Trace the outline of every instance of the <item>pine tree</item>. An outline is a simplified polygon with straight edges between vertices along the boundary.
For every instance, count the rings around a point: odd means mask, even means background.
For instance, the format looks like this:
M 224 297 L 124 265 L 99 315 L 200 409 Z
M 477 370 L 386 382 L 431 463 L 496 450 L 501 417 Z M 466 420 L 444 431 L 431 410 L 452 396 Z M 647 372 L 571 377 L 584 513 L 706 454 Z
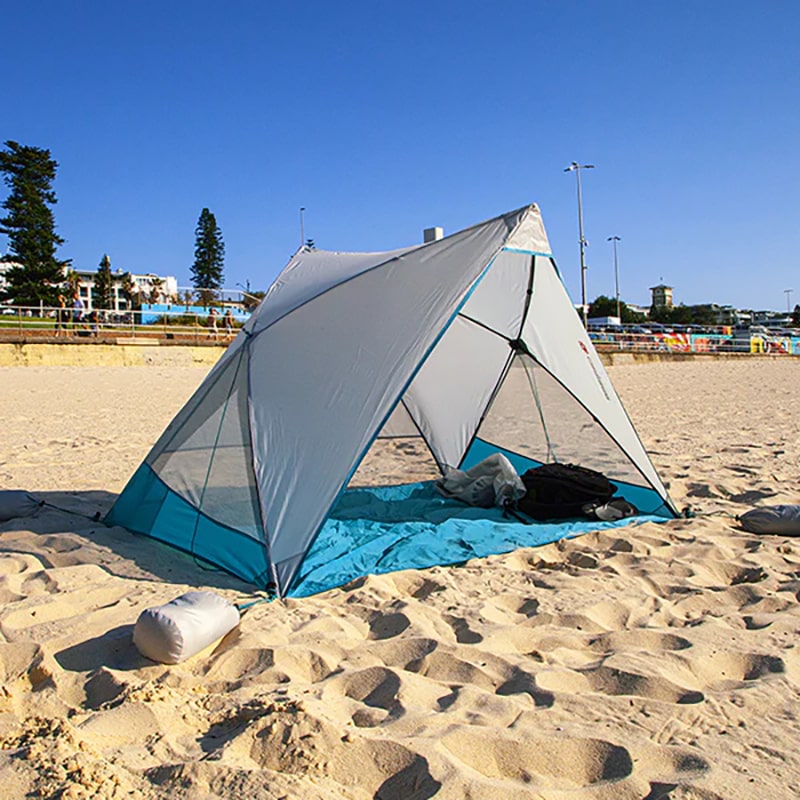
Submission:
M 197 289 L 203 290 L 202 295 L 208 297 L 213 297 L 214 291 L 222 288 L 223 284 L 224 247 L 221 231 L 218 226 L 214 215 L 207 208 L 203 208 L 200 215 L 195 231 L 196 240 L 195 245 L 195 258 L 191 271 L 193 286 Z
M 0 219 L 0 232 L 8 236 L 10 260 L 18 262 L 22 266 L 9 268 L 6 275 L 9 285 L 5 295 L 21 305 L 34 305 L 43 302 L 54 306 L 58 293 L 58 286 L 63 280 L 64 263 L 56 260 L 55 249 L 64 242 L 55 232 L 54 216 L 50 207 L 58 201 L 52 187 L 58 165 L 51 157 L 49 150 L 19 144 L 10 140 L 5 142 L 5 150 L 0 152 L 0 168 L 10 192 L 2 205 L 8 214 Z
M 113 290 L 113 281 L 110 258 L 106 253 L 102 258 L 94 280 L 93 301 L 94 308 L 109 310 L 113 308 L 114 295 Z

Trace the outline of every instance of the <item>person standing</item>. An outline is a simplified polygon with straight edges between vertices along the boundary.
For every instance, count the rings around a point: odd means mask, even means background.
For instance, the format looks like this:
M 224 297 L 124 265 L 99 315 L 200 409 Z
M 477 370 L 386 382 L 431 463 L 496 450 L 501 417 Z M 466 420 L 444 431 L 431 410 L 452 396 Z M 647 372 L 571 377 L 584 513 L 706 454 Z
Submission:
M 211 307 L 209 314 L 209 318 L 208 322 L 209 326 L 209 334 L 212 338 L 216 339 L 218 334 L 218 313 L 216 307 Z
M 72 313 L 73 334 L 77 329 L 79 324 L 83 323 L 83 314 L 85 306 L 80 296 L 79 290 L 76 289 L 73 296 Z
M 224 320 L 226 335 L 227 338 L 233 338 L 234 332 L 234 319 L 232 309 L 228 308 L 224 316 Z
M 58 306 L 56 310 L 55 323 L 55 336 L 60 337 L 66 334 L 69 317 L 69 313 L 66 307 L 66 299 L 63 294 L 58 294 Z

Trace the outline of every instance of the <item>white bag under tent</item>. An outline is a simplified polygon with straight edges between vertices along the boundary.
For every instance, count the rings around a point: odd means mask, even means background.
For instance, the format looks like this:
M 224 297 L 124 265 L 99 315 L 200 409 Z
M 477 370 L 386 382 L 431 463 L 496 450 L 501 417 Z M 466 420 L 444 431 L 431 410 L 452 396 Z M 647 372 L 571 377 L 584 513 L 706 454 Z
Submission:
M 497 553 L 616 523 L 522 525 L 503 519 L 499 509 L 489 528 L 479 528 L 492 510 L 468 508 L 454 523 L 456 550 L 448 549 L 439 527 L 415 541 L 402 517 L 380 516 L 395 501 L 413 516 L 427 504 L 452 503 L 420 484 L 351 495 L 347 485 L 376 438 L 411 437 L 424 442 L 442 473 L 451 468 L 467 469 L 495 452 L 506 455 L 518 471 L 554 461 L 579 464 L 605 473 L 646 518 L 672 518 L 677 514 L 584 329 L 557 272 L 538 207 L 533 204 L 432 242 L 386 253 L 346 253 L 300 249 L 281 272 L 246 325 L 162 435 L 105 520 L 185 550 L 279 596 L 304 596 L 367 573 L 458 562 L 458 549 L 466 540 L 468 556 Z M 364 520 L 380 523 L 378 534 L 354 530 Z M 437 506 L 435 513 L 443 519 L 451 512 Z

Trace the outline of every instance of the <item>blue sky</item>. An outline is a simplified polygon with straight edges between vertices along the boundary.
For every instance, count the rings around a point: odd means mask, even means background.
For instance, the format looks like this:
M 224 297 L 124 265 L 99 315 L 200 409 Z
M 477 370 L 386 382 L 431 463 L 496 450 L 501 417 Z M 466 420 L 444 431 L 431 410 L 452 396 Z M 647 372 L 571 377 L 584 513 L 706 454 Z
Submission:
M 800 46 L 800 4 L 793 2 L 610 0 L 606 2 L 415 2 L 354 2 L 267 0 L 248 2 L 15 2 L 3 0 L 2 121 L 0 139 L 48 148 L 58 162 L 56 224 L 65 241 L 58 255 L 91 270 L 107 252 L 114 268 L 174 275 L 188 286 L 197 219 L 203 206 L 215 213 L 226 244 L 225 284 L 265 289 L 300 243 L 299 208 L 305 207 L 305 234 L 326 250 L 382 250 L 416 243 L 425 227 L 442 225 L 448 233 L 531 202 L 540 204 L 558 263 L 573 299 L 581 299 L 575 176 L 562 170 L 573 160 L 597 165 L 582 176 L 589 298 L 614 292 L 613 257 L 608 237 L 618 234 L 621 291 L 627 302 L 648 304 L 649 288 L 662 280 L 675 288 L 676 303 L 720 302 L 745 307 L 785 309 L 789 287 L 792 306 L 800 300 L 795 238 L 800 216 Z

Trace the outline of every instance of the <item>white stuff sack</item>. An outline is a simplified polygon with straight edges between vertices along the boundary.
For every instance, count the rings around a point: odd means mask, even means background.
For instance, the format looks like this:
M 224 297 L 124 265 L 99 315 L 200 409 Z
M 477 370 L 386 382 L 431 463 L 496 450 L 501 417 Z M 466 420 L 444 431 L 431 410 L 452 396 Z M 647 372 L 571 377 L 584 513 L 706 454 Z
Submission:
M 151 660 L 167 664 L 176 664 L 194 655 L 222 637 L 239 624 L 240 614 L 235 605 L 215 593 L 207 591 L 196 591 L 184 594 L 164 605 L 146 609 L 140 615 L 134 627 L 133 642 L 140 653 Z
M 23 490 L 5 490 L 0 492 L 0 522 L 7 521 L 19 517 L 32 516 L 42 503 Z
M 503 506 L 507 500 L 515 500 L 525 495 L 525 487 L 509 460 L 500 453 L 495 453 L 466 471 L 448 467 L 443 477 L 436 481 L 436 486 L 440 493 L 447 497 L 452 497 L 474 506 L 486 507 Z
M 739 521 L 745 530 L 756 533 L 761 533 L 791 535 L 800 535 L 800 505 L 776 505 L 755 508 L 738 517 Z

